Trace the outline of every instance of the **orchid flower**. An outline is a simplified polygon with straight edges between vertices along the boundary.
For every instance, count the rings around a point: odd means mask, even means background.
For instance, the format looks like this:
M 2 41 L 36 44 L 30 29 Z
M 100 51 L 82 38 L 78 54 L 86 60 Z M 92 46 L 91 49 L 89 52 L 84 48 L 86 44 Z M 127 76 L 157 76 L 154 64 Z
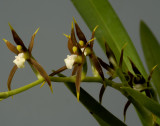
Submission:
M 52 87 L 50 79 L 48 75 L 41 65 L 34 59 L 31 53 L 33 48 L 35 35 L 36 35 L 39 29 L 39 27 L 32 36 L 31 39 L 28 49 L 26 47 L 21 39 L 11 25 L 9 24 L 12 34 L 14 40 L 17 46 L 15 46 L 8 41 L 9 40 L 3 39 L 7 46 L 9 50 L 17 55 L 16 57 L 15 55 L 15 60 L 12 62 L 15 63 L 15 64 L 10 73 L 8 79 L 7 83 L 8 89 L 9 90 L 11 90 L 11 82 L 14 75 L 18 67 L 19 68 L 23 68 L 26 66 L 24 65 L 25 61 L 26 61 L 30 64 L 32 68 L 37 75 L 37 77 L 43 77 L 48 84 L 52 92 Z
M 145 90 L 146 97 L 147 95 L 150 99 L 153 95 L 156 95 L 152 92 L 155 92 L 150 90 L 152 89 L 149 89 L 150 84 L 149 84 L 154 70 L 156 69 L 157 65 L 154 66 L 151 71 L 149 76 L 148 76 L 147 80 L 146 80 L 136 66 L 131 59 L 129 59 L 133 70 L 134 72 L 134 74 L 133 74 L 129 71 L 128 70 L 128 74 L 125 74 L 129 76 L 126 76 L 126 80 L 128 81 L 129 86 L 135 90 L 139 91 L 140 92 L 144 92 Z M 124 122 L 125 120 L 127 110 L 131 103 L 129 100 L 128 100 L 126 104 L 125 105 L 123 113 L 124 118 Z
M 73 66 L 72 76 L 75 75 L 76 75 L 76 81 L 75 83 L 77 95 L 77 99 L 79 102 L 80 90 L 80 83 L 84 76 L 86 76 L 87 71 L 87 67 L 86 56 L 89 56 L 91 60 L 93 63 L 94 68 L 98 71 L 98 73 L 104 82 L 104 77 L 102 69 L 97 57 L 96 56 L 93 51 L 93 42 L 95 38 L 94 37 L 95 31 L 97 27 L 97 25 L 95 28 L 92 33 L 92 36 L 90 40 L 88 42 L 85 37 L 85 36 L 79 27 L 77 23 L 74 18 L 74 22 L 76 30 L 76 34 L 79 40 L 79 42 L 78 43 L 75 34 L 73 22 L 72 21 L 71 35 L 65 35 L 68 39 L 68 48 L 71 54 L 72 55 L 67 55 L 67 58 L 64 60 L 66 65 L 57 70 L 50 74 L 50 76 L 54 76 L 54 75 L 67 69 L 72 69 Z

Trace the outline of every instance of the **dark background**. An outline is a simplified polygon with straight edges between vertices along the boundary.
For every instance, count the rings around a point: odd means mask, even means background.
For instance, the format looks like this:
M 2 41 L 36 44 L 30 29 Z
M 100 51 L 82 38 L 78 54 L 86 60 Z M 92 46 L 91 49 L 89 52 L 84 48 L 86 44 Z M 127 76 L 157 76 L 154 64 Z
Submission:
M 13 43 L 12 36 L 8 25 L 8 21 L 12 25 L 27 46 L 28 46 L 31 36 L 38 27 L 41 27 L 35 39 L 35 43 L 33 51 L 33 55 L 49 74 L 52 69 L 57 69 L 64 65 L 64 59 L 69 52 L 67 49 L 67 39 L 62 35 L 63 33 L 70 34 L 72 17 L 75 17 L 82 30 L 84 31 L 88 38 L 90 38 L 91 33 L 85 23 L 69 0 L 26 0 L 28 1 L 20 0 L 1 0 L 0 5 L 0 78 L 0 91 L 7 91 L 7 81 L 9 73 L 13 66 L 14 54 L 9 51 L 2 39 L 5 38 Z M 52 82 L 54 93 L 52 95 L 47 85 L 42 88 L 39 85 L 27 91 L 5 100 L 0 102 L 0 125 L 7 126 L 11 125 L 14 126 L 49 126 L 53 125 L 58 126 L 97 126 L 98 124 L 86 109 L 76 99 L 68 90 L 63 83 L 56 83 Z M 132 1 L 124 0 L 110 0 L 110 1 L 130 36 L 144 64 L 144 58 L 140 44 L 139 31 L 139 26 L 140 20 L 144 20 L 148 24 L 159 40 L 160 40 L 160 35 L 159 37 L 160 29 L 159 25 L 160 19 L 159 14 L 160 8 L 159 10 L 160 0 L 136 0 Z M 109 111 L 116 115 L 119 119 L 123 120 L 123 110 L 126 100 L 120 93 L 110 88 L 108 88 L 104 95 L 103 104 Z M 18 69 L 13 79 L 12 85 L 12 89 L 28 84 L 36 80 L 35 76 L 28 64 L 26 62 L 26 67 L 23 69 Z M 142 126 L 132 105 L 128 108 L 126 122 L 130 126 Z M 92 95 L 98 100 L 100 85 L 96 83 L 82 83 L 81 85 Z M 96 41 L 94 47 L 97 55 L 103 59 L 106 58 Z M 70 75 L 69 69 L 65 74 Z

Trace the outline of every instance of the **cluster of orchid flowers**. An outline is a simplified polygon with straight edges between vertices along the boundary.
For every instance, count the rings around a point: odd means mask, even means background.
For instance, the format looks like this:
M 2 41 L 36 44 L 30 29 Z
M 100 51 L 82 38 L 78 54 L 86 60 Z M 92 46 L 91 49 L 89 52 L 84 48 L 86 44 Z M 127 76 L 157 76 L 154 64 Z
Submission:
M 81 82 L 85 77 L 87 73 L 87 62 L 86 57 L 89 57 L 91 63 L 92 69 L 94 76 L 100 77 L 103 83 L 102 87 L 100 91 L 99 98 L 100 103 L 101 103 L 103 95 L 107 85 L 105 81 L 106 78 L 104 77 L 103 68 L 106 70 L 109 75 L 109 80 L 113 80 L 114 78 L 118 77 L 117 73 L 117 69 L 122 69 L 123 58 L 124 48 L 126 45 L 122 48 L 119 62 L 117 62 L 116 58 L 113 52 L 107 43 L 105 42 L 106 55 L 109 61 L 109 64 L 105 63 L 101 58 L 97 57 L 93 49 L 95 32 L 98 26 L 96 26 L 93 30 L 92 35 L 89 41 L 88 42 L 84 34 L 77 23 L 74 18 L 74 24 L 72 21 L 71 35 L 64 35 L 67 37 L 68 41 L 68 48 L 71 54 L 66 56 L 68 57 L 64 59 L 65 65 L 52 73 L 48 75 L 47 73 L 40 64 L 36 61 L 31 52 L 34 44 L 34 39 L 39 29 L 39 27 L 36 31 L 32 36 L 31 39 L 28 49 L 26 47 L 21 39 L 12 27 L 10 24 L 10 28 L 13 36 L 13 38 L 17 46 L 15 46 L 5 39 L 3 39 L 5 42 L 9 50 L 16 54 L 15 59 L 13 62 L 15 64 L 10 73 L 9 76 L 7 83 L 8 87 L 8 90 L 11 90 L 11 82 L 14 75 L 18 67 L 19 68 L 24 68 L 25 64 L 24 66 L 25 61 L 27 61 L 39 79 L 44 77 L 45 82 L 47 82 L 52 92 L 52 87 L 51 83 L 50 76 L 53 76 L 65 70 L 74 68 L 73 69 L 72 74 L 72 76 L 76 76 L 75 84 L 77 95 L 77 99 L 79 102 L 80 92 L 80 84 Z M 132 66 L 132 68 L 134 72 L 134 74 L 129 71 L 122 71 L 123 74 L 125 78 L 128 83 L 128 86 L 132 88 L 141 92 L 145 91 L 145 92 L 148 97 L 152 97 L 152 93 L 149 88 L 149 84 L 153 71 L 156 67 L 156 66 L 153 68 L 147 80 L 144 78 L 131 59 L 129 59 Z M 132 102 L 128 101 L 125 106 L 124 109 L 124 117 L 125 117 L 127 109 L 131 103 Z M 80 41 L 77 41 L 76 36 L 77 35 L 78 40 Z M 75 24 L 75 28 L 74 30 L 74 26 Z M 43 86 L 44 82 L 42 85 Z

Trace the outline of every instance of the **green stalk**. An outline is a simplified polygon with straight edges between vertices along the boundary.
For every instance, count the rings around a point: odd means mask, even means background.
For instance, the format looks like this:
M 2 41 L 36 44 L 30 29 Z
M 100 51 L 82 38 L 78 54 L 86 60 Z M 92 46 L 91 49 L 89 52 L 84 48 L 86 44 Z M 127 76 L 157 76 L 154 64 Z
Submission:
M 29 84 L 19 88 L 11 90 L 12 91 L 0 92 L 0 99 L 2 100 L 14 95 L 18 94 L 27 90 L 42 83 L 43 81 L 44 83 L 44 79 L 43 78 L 39 79 Z M 75 76 L 70 76 L 72 77 L 50 77 L 51 81 L 56 82 L 69 82 L 74 83 L 75 81 Z M 107 85 L 112 87 L 118 90 L 122 90 L 119 88 L 123 85 L 119 83 L 116 83 L 107 79 L 105 79 L 105 81 Z M 102 80 L 100 78 L 96 77 L 86 77 L 81 81 L 84 82 L 95 82 L 102 83 Z

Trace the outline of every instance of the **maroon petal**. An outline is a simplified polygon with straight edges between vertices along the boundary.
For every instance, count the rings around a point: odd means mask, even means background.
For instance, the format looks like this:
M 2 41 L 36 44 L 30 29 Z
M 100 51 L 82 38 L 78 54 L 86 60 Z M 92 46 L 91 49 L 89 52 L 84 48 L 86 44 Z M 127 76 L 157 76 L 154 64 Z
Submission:
M 21 45 L 23 50 L 23 51 L 27 51 L 27 49 L 24 44 L 23 42 L 16 32 L 10 24 L 9 24 L 13 37 L 14 40 L 17 45 Z
M 72 72 L 72 76 L 74 76 L 77 72 L 78 68 L 78 64 L 75 64 Z
M 68 67 L 64 66 L 60 68 L 49 75 L 49 76 L 53 76 L 67 69 L 67 68 Z
M 68 48 L 71 54 L 73 54 L 73 46 L 74 46 L 72 41 L 70 36 L 68 39 Z
M 77 69 L 76 84 L 75 82 L 77 94 L 77 99 L 79 102 L 80 90 L 80 85 L 81 79 L 81 75 L 83 64 L 80 64 Z
M 77 37 L 78 35 L 79 40 L 81 40 L 85 43 L 87 43 L 86 37 L 85 36 L 78 25 L 75 19 L 73 18 L 75 25 L 76 31 Z
M 10 92 L 11 88 L 11 82 L 16 71 L 18 67 L 16 66 L 18 65 L 14 65 L 11 71 L 10 72 L 7 83 L 8 89 Z
M 51 83 L 50 79 L 48 75 L 41 65 L 36 61 L 32 58 L 31 58 L 27 61 L 29 62 L 33 65 L 36 70 L 37 68 L 37 70 L 45 80 L 48 84 L 49 86 L 50 87 L 51 87 Z
M 17 55 L 18 55 L 19 52 L 18 51 L 16 47 L 7 40 L 5 39 L 3 39 L 5 42 L 9 50 Z
M 100 88 L 99 99 L 100 105 L 102 102 L 102 98 L 106 88 L 106 86 L 102 85 L 101 90 Z
M 106 54 L 109 60 L 110 66 L 112 66 L 113 68 L 116 67 L 116 63 L 117 63 L 116 58 L 113 52 L 107 43 L 105 43 L 105 48 L 106 48 Z M 112 58 L 113 60 L 110 60 Z M 115 60 L 113 61 L 113 60 Z
M 31 39 L 28 49 L 28 52 L 31 54 L 33 47 L 34 43 L 34 39 L 39 29 L 39 27 L 32 36 Z
M 93 39 L 94 39 L 95 32 L 98 27 L 98 24 L 94 29 L 92 33 L 91 41 Z M 93 48 L 94 40 L 90 42 L 90 47 Z
M 129 100 L 128 100 L 126 104 L 125 105 L 123 113 L 124 118 L 124 122 L 125 122 L 126 116 L 126 112 L 131 103 Z
M 71 35 L 71 39 L 73 44 L 73 46 L 77 46 L 77 41 L 75 35 L 73 23 L 72 21 Z
M 140 71 L 138 69 L 131 59 L 129 57 L 130 62 L 132 66 L 132 68 L 135 74 L 137 74 L 141 75 Z
M 101 59 L 98 57 L 97 58 L 102 67 L 108 71 L 108 72 L 112 74 L 114 71 L 111 67 L 110 69 L 110 66 Z
M 119 67 L 122 68 L 123 56 L 124 49 L 122 49 L 121 52 L 120 60 L 119 63 Z
M 102 69 L 98 60 L 96 56 L 94 55 L 96 54 L 91 53 L 93 54 L 89 55 L 91 59 L 91 61 L 92 61 L 94 66 L 98 72 L 104 82 L 104 75 Z
M 133 83 L 134 75 L 130 72 L 128 70 L 128 76 L 126 73 L 125 77 L 128 82 L 128 83 L 132 89 L 133 87 Z

